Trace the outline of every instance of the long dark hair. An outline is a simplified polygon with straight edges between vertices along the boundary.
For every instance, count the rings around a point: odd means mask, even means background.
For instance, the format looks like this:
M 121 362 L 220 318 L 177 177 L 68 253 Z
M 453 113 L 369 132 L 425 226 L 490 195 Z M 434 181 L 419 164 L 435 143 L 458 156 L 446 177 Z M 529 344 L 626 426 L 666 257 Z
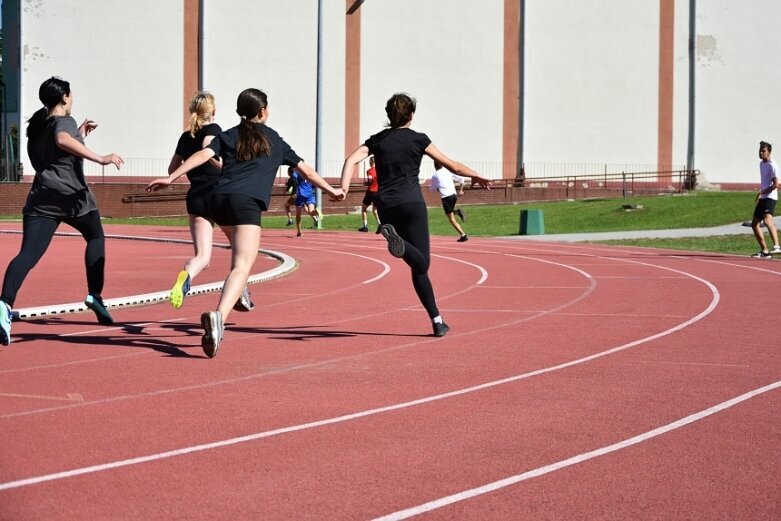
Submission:
M 395 94 L 387 101 L 385 110 L 389 120 L 389 126 L 392 128 L 399 128 L 404 126 L 411 120 L 416 108 L 416 100 L 404 92 Z
M 247 161 L 257 157 L 270 155 L 270 144 L 267 138 L 250 120 L 257 116 L 261 110 L 268 105 L 266 94 L 258 89 L 250 88 L 241 92 L 237 100 L 237 114 L 242 118 L 239 127 L 239 134 L 236 147 L 236 156 L 239 161 Z
M 70 95 L 71 91 L 69 82 L 56 77 L 51 77 L 43 82 L 39 88 L 39 100 L 43 103 L 44 107 L 35 112 L 32 117 L 28 120 L 27 137 L 31 139 L 38 135 L 45 127 L 45 123 L 50 110 L 62 102 L 64 96 Z

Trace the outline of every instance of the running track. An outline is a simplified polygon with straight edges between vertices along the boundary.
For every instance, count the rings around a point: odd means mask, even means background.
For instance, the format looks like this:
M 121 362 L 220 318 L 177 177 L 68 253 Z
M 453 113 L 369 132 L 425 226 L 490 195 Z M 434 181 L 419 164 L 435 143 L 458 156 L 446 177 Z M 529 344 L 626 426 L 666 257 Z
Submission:
M 164 303 L 113 310 L 115 327 L 98 326 L 91 313 L 58 314 L 14 323 L 12 346 L 0 348 L 0 520 L 277 519 L 622 519 L 775 520 L 781 518 L 781 348 L 777 340 L 778 306 L 760 304 L 762 297 L 776 299 L 781 282 L 781 261 L 597 245 L 474 239 L 459 245 L 453 237 L 434 237 L 432 277 L 442 313 L 453 330 L 443 340 L 430 337 L 430 325 L 413 292 L 405 265 L 388 254 L 377 234 L 310 232 L 298 239 L 286 230 L 264 231 L 261 247 L 294 256 L 299 266 L 287 275 L 252 286 L 254 312 L 232 314 L 218 357 L 206 360 L 200 348 L 199 314 L 217 304 L 214 292 L 188 298 L 180 311 Z M 106 298 L 166 290 L 192 249 L 186 244 L 109 239 Z M 59 236 L 21 289 L 17 309 L 82 300 L 84 295 L 83 240 Z M 187 239 L 186 229 L 107 227 L 107 234 Z M 228 251 L 216 250 L 212 267 L 194 283 L 218 282 L 227 272 Z M 19 248 L 21 236 L 1 233 L 0 265 L 4 268 Z M 272 269 L 278 261 L 260 255 L 255 272 Z

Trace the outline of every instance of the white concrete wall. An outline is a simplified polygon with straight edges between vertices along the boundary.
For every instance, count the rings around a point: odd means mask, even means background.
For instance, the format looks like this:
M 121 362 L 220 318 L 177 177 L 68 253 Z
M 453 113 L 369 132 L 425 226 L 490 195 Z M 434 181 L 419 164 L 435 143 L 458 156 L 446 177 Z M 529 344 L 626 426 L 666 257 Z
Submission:
M 206 34 L 205 87 L 216 95 L 218 106 L 218 122 L 225 128 L 235 126 L 239 120 L 235 112 L 237 95 L 246 88 L 252 87 L 262 89 L 269 97 L 270 116 L 268 121 L 309 165 L 315 166 L 317 82 L 317 36 L 318 32 L 317 1 L 299 2 L 228 0 L 205 0 Z M 337 0 L 323 0 L 323 83 L 322 104 L 323 130 L 321 150 L 324 174 L 338 176 L 344 159 L 344 70 L 345 42 L 344 2 Z
M 736 2 L 728 0 L 699 1 L 697 23 L 697 135 L 695 153 L 696 165 L 704 172 L 709 180 L 724 182 L 748 182 L 759 183 L 758 158 L 758 145 L 760 140 L 768 141 L 774 145 L 777 162 L 781 156 L 781 42 L 781 2 L 771 0 Z
M 605 0 L 575 3 L 571 0 L 528 1 L 526 11 L 526 130 L 524 159 L 527 165 L 527 175 L 534 175 L 542 164 L 571 163 L 597 164 L 655 165 L 657 160 L 658 126 L 658 67 L 659 3 L 645 0 Z
M 88 117 L 98 122 L 99 126 L 87 139 L 87 146 L 101 154 L 116 152 L 128 160 L 128 170 L 133 170 L 137 158 L 163 158 L 162 175 L 173 151 L 175 136 L 181 132 L 182 121 L 183 57 L 183 15 L 181 1 L 135 0 L 81 0 L 77 2 L 28 0 L 22 2 L 21 114 L 24 122 L 42 106 L 38 98 L 38 90 L 41 83 L 50 76 L 58 76 L 70 82 L 74 98 L 73 115 L 79 124 Z M 25 173 L 33 172 L 26 159 L 26 141 L 22 141 L 19 152 L 25 160 Z M 87 161 L 88 172 L 99 172 L 100 166 Z
M 659 1 L 646 0 L 526 0 L 525 117 L 524 157 L 530 176 L 588 165 L 610 165 L 610 169 L 656 166 L 658 145 Z M 181 0 L 82 0 L 78 1 L 22 0 L 22 119 L 38 108 L 37 89 L 43 79 L 56 74 L 70 81 L 75 95 L 74 116 L 95 118 L 101 126 L 89 139 L 89 146 L 101 153 L 116 151 L 132 161 L 127 172 L 157 173 L 165 169 L 181 127 L 183 102 L 183 5 Z M 419 102 L 414 127 L 427 133 L 445 153 L 498 178 L 502 159 L 503 0 L 367 0 L 362 4 L 361 140 L 380 130 L 385 122 L 384 103 L 393 92 L 407 91 Z M 774 0 L 700 0 L 698 7 L 696 165 L 711 182 L 756 183 L 756 147 L 761 138 L 781 148 L 781 105 L 777 100 L 781 85 L 781 58 L 777 41 L 781 3 Z M 226 127 L 236 124 L 235 101 L 240 90 L 253 85 L 266 91 L 271 100 L 271 125 L 279 131 L 309 163 L 315 163 L 315 135 L 317 0 L 206 0 L 205 86 L 217 96 L 219 122 Z M 338 175 L 344 152 L 345 98 L 345 3 L 341 0 L 324 0 L 323 170 L 329 176 Z M 688 1 L 675 2 L 675 52 L 673 164 L 686 165 L 688 116 Z M 133 158 L 150 158 L 149 162 L 133 167 Z
M 412 127 L 426 133 L 445 154 L 457 160 L 467 163 L 493 177 L 501 177 L 502 148 L 503 2 L 499 0 L 485 0 L 478 2 L 461 2 L 406 0 L 383 1 L 369 0 L 362 5 L 362 57 L 361 132 L 362 140 L 381 130 L 387 121 L 384 109 L 387 99 L 396 92 L 406 92 L 414 96 L 418 104 Z M 424 174 L 428 175 L 433 168 L 427 161 Z

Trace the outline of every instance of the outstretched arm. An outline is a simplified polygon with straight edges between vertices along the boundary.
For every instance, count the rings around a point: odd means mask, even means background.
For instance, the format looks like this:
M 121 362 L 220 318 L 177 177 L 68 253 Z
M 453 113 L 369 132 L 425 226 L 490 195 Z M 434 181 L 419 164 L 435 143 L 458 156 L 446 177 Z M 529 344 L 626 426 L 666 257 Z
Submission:
M 123 159 L 118 155 L 113 153 L 103 156 L 99 155 L 92 151 L 67 132 L 57 132 L 55 139 L 56 145 L 61 149 L 75 156 L 90 160 L 98 163 L 102 165 L 114 164 L 118 170 L 120 165 L 124 163 Z
M 369 156 L 369 148 L 365 145 L 361 145 L 346 158 L 343 166 L 341 178 L 341 188 L 345 195 L 349 192 L 349 187 L 355 171 L 355 166 L 364 160 Z
M 216 153 L 210 148 L 204 148 L 192 155 L 165 178 L 159 178 L 152 181 L 146 188 L 147 192 L 155 191 L 163 187 L 168 186 L 177 179 L 191 170 L 203 164 L 213 157 Z
M 472 178 L 478 184 L 487 188 L 491 187 L 491 181 L 483 177 L 475 171 L 463 164 L 452 160 L 443 153 L 432 143 L 428 145 L 424 152 L 434 160 L 440 163 L 450 172 L 459 176 Z
M 328 194 L 332 199 L 337 200 L 342 196 L 342 190 L 338 188 L 334 188 L 329 184 L 310 166 L 303 161 L 301 161 L 296 165 L 296 169 L 314 185 L 320 188 Z

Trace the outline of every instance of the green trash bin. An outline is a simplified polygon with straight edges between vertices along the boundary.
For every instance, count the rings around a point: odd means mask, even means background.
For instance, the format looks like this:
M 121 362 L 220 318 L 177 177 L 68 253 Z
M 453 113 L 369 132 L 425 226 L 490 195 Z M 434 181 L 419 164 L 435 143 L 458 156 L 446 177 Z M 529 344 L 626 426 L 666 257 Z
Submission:
M 533 210 L 521 210 L 519 235 L 540 235 L 544 234 L 544 216 L 542 210 L 531 209 Z

